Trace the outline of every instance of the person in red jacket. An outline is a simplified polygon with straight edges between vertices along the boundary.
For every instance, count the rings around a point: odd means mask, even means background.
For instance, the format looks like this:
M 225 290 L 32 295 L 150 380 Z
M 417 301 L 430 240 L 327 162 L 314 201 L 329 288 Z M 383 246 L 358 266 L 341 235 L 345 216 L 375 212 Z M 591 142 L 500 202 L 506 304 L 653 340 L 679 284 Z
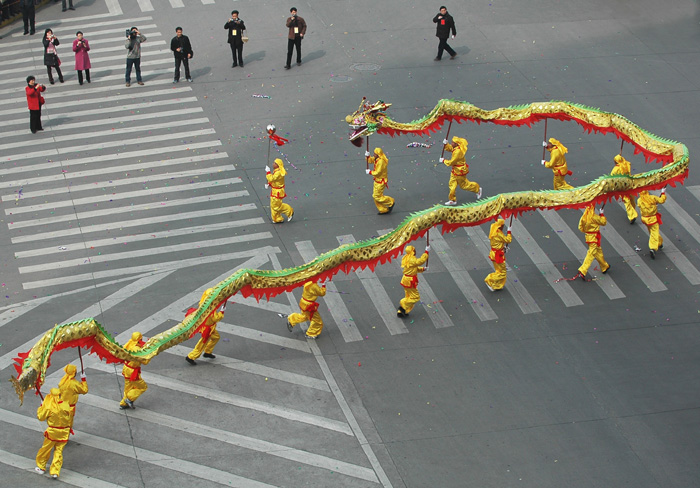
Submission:
M 32 133 L 43 130 L 41 123 L 41 107 L 44 103 L 44 99 L 41 93 L 47 89 L 43 84 L 37 84 L 34 76 L 31 75 L 26 78 L 27 83 L 26 92 L 28 106 L 30 113 L 30 129 Z

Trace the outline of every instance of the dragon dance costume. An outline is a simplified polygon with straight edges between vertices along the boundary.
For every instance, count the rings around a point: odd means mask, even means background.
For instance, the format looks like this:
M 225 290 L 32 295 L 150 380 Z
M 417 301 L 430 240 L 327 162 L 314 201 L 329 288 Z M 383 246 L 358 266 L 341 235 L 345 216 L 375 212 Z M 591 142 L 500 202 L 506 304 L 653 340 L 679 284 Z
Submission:
M 402 318 L 408 316 L 414 307 L 420 300 L 420 295 L 417 289 L 418 281 L 417 274 L 424 272 L 426 268 L 421 266 L 428 260 L 430 247 L 428 245 L 425 252 L 420 258 L 416 258 L 415 246 L 408 245 L 405 249 L 405 253 L 400 264 L 403 269 L 403 275 L 400 284 L 404 287 L 405 297 L 400 300 L 400 304 L 397 312 L 397 316 Z
M 651 194 L 647 191 L 641 191 L 637 203 L 640 209 L 642 221 L 647 227 L 649 231 L 649 241 L 650 257 L 655 260 L 655 253 L 663 247 L 663 239 L 660 233 L 660 226 L 662 223 L 661 215 L 657 210 L 657 205 L 665 203 L 666 199 L 665 189 L 663 189 L 660 197 Z
M 545 147 L 550 153 L 550 161 L 543 161 L 543 165 L 548 168 L 552 169 L 553 173 L 553 186 L 554 190 L 572 189 L 574 188 L 565 181 L 565 176 L 573 174 L 568 168 L 565 155 L 569 151 L 561 142 L 553 138 L 549 138 L 549 144 Z
M 213 353 L 214 348 L 220 339 L 220 335 L 216 328 L 218 322 L 223 319 L 224 313 L 217 310 L 211 313 L 204 322 L 202 330 L 202 336 L 192 351 L 186 356 L 186 360 L 192 365 L 196 365 L 195 360 L 199 358 L 204 352 L 204 357 L 212 359 L 216 357 Z M 214 290 L 210 288 L 204 292 L 200 300 L 199 305 L 201 306 Z M 196 311 L 198 309 L 189 309 L 187 315 Z
M 445 151 L 452 153 L 452 159 L 442 161 L 446 166 L 451 167 L 451 175 L 448 183 L 449 191 L 449 200 L 444 204 L 449 205 L 456 205 L 457 201 L 456 196 L 456 190 L 457 186 L 464 190 L 474 192 L 479 199 L 481 195 L 481 188 L 479 184 L 473 181 L 469 181 L 466 176 L 469 172 L 469 166 L 466 162 L 465 158 L 468 147 L 468 140 L 453 135 L 452 140 L 454 144 L 445 143 Z
M 585 278 L 589 268 L 594 259 L 598 262 L 602 273 L 606 273 L 611 266 L 605 260 L 601 246 L 601 234 L 599 228 L 607 224 L 607 221 L 601 209 L 600 215 L 596 215 L 594 206 L 590 205 L 585 210 L 579 222 L 579 230 L 585 234 L 585 240 L 588 245 L 588 250 L 585 258 L 578 270 L 582 278 Z
M 67 402 L 62 399 L 59 388 L 52 388 L 49 395 L 47 395 L 37 411 L 37 418 L 41 421 L 47 421 L 47 428 L 44 433 L 44 441 L 36 456 L 36 471 L 42 474 L 45 472 L 47 463 L 53 449 L 53 458 L 50 468 L 51 477 L 58 478 L 63 462 L 63 456 L 62 452 L 70 436 L 71 409 Z
M 71 410 L 70 421 L 70 432 L 73 433 L 72 429 L 79 395 L 88 393 L 88 386 L 85 375 L 81 373 L 81 381 L 74 380 L 77 373 L 76 365 L 68 364 L 64 369 L 65 373 L 64 377 L 60 380 L 59 385 L 60 395 L 63 401 L 67 402 L 69 405 Z
M 288 320 L 288 325 L 290 329 L 298 324 L 307 321 L 311 322 L 306 332 L 307 337 L 315 339 L 320 335 L 323 329 L 323 321 L 317 310 L 319 306 L 316 298 L 326 296 L 326 285 L 322 286 L 310 281 L 303 285 L 302 297 L 299 303 L 300 312 L 289 315 Z
M 384 195 L 385 188 L 388 188 L 388 159 L 381 148 L 377 147 L 374 151 L 375 156 L 367 156 L 368 163 L 374 165 L 374 170 L 368 170 L 368 174 L 373 175 L 374 182 L 372 195 L 379 214 L 386 214 L 391 212 L 395 203 L 394 198 Z
M 616 155 L 614 158 L 615 166 L 611 171 L 611 175 L 616 175 L 629 176 L 631 173 L 631 166 L 630 162 L 620 155 Z M 626 211 L 628 219 L 632 225 L 634 224 L 638 215 L 633 200 L 627 196 L 623 196 L 622 198 Z
M 125 381 L 124 392 L 124 396 L 120 403 L 120 409 L 134 408 L 134 402 L 147 390 L 148 386 L 141 376 L 141 364 L 147 364 L 151 359 L 137 361 L 129 361 L 124 364 L 122 372 Z M 128 342 L 124 345 L 124 349 L 131 352 L 139 351 L 143 345 L 141 332 L 134 332 Z
M 286 171 L 282 160 L 278 158 L 274 160 L 273 170 L 266 173 L 267 184 L 270 188 L 270 201 L 271 217 L 274 223 L 280 223 L 284 221 L 282 214 L 287 215 L 287 220 L 291 222 L 294 212 L 293 208 L 282 201 L 286 197 L 285 186 L 285 179 Z
M 505 285 L 507 275 L 505 257 L 506 245 L 512 242 L 512 237 L 510 229 L 504 235 L 503 228 L 505 224 L 505 220 L 499 218 L 495 223 L 491 224 L 489 235 L 491 249 L 489 255 L 489 259 L 493 262 L 494 268 L 494 272 L 488 275 L 484 280 L 488 288 L 492 291 L 501 290 Z

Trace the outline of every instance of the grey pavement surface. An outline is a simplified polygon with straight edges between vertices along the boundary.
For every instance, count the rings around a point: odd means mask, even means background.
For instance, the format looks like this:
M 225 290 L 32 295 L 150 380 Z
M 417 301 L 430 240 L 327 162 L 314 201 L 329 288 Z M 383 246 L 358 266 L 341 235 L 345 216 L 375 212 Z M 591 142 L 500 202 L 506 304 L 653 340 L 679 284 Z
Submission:
M 398 262 L 335 278 L 319 310 L 327 326 L 318 341 L 307 341 L 300 330 L 290 334 L 277 314 L 295 310 L 300 291 L 263 301 L 234 297 L 221 324 L 216 360 L 200 359 L 194 368 L 183 360 L 193 341 L 167 351 L 143 369 L 149 389 L 128 412 L 117 409 L 123 386 L 120 368 L 85 357 L 90 393 L 81 399 L 59 482 L 88 487 L 240 486 L 393 487 L 694 487 L 700 480 L 698 418 L 700 187 L 692 161 L 698 145 L 697 93 L 700 86 L 699 18 L 697 1 L 499 1 L 447 4 L 457 23 L 456 59 L 437 62 L 433 18 L 440 3 L 318 1 L 295 4 L 310 27 L 302 44 L 303 64 L 284 71 L 288 3 L 209 0 L 76 0 L 74 12 L 53 4 L 37 12 L 37 32 L 51 26 L 58 37 L 66 82 L 48 87 L 41 135 L 29 133 L 23 86 L 28 73 L 47 83 L 39 35 L 23 37 L 21 23 L 0 30 L 4 61 L 0 76 L 0 376 L 0 486 L 45 486 L 53 482 L 32 472 L 44 427 L 34 418 L 39 401 L 30 391 L 22 407 L 6 379 L 15 374 L 12 361 L 53 324 L 93 316 L 123 343 L 137 329 L 147 337 L 175 325 L 208 287 L 241 268 L 278 269 L 297 265 L 344 242 L 365 239 L 397 226 L 407 215 L 447 199 L 448 170 L 437 162 L 446 128 L 429 138 L 373 136 L 369 142 L 389 155 L 389 193 L 398 201 L 392 215 L 376 216 L 362 151 L 349 144 L 345 118 L 363 98 L 391 102 L 390 115 L 402 123 L 421 118 L 443 97 L 464 100 L 486 109 L 545 100 L 570 100 L 624 115 L 652 133 L 687 144 L 692 167 L 685 185 L 670 189 L 662 230 L 668 246 L 650 261 L 644 225 L 629 225 L 621 206 L 609 204 L 602 246 L 612 269 L 605 277 L 592 266 L 593 282 L 554 282 L 555 276 L 572 277 L 583 257 L 573 242 L 580 212 L 529 213 L 518 219 L 508 259 L 509 283 L 503 292 L 489 293 L 482 280 L 491 270 L 484 243 L 488 225 L 430 238 L 435 251 L 420 284 L 423 301 L 405 322 L 397 321 L 393 308 L 402 296 Z M 551 187 L 551 172 L 540 167 L 543 126 L 508 128 L 490 125 L 454 124 L 450 133 L 468 138 L 471 174 L 486 194 Z M 584 184 L 609 171 L 621 144 L 614 137 L 589 134 L 570 123 L 550 122 L 547 133 L 568 145 L 572 185 Z M 287 200 L 296 210 L 293 222 L 272 226 L 263 169 L 267 161 L 266 126 L 272 122 L 291 143 L 278 149 L 288 159 Z M 135 25 L 149 38 L 143 47 L 144 86 L 124 87 L 123 29 Z M 173 85 L 169 41 L 179 24 L 193 43 L 192 82 Z M 249 26 L 244 68 L 232 68 L 223 25 L 234 7 Z M 78 85 L 69 45 L 78 29 L 92 42 L 92 84 Z M 55 352 L 44 390 L 57 384 L 64 364 L 79 361 L 75 349 Z M 653 167 L 625 146 L 634 173 Z M 429 148 L 408 148 L 413 140 L 435 144 Z M 462 191 L 460 203 L 474 199 Z

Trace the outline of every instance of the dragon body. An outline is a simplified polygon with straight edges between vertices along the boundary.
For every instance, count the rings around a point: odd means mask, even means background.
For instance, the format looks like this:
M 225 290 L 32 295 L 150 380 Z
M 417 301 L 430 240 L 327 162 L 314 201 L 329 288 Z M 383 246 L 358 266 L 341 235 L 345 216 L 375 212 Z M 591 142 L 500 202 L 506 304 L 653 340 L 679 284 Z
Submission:
M 504 217 L 538 209 L 580 208 L 623 196 L 633 196 L 644 190 L 652 190 L 682 182 L 688 175 L 689 157 L 686 145 L 650 134 L 623 116 L 568 102 L 547 102 L 485 110 L 465 102 L 443 100 L 422 119 L 409 123 L 394 122 L 385 112 L 390 105 L 380 101 L 370 106 L 364 100 L 359 109 L 345 119 L 353 129 L 352 139 L 373 133 L 395 135 L 408 133 L 424 135 L 437 130 L 447 121 L 470 121 L 512 126 L 529 125 L 547 119 L 574 121 L 589 131 L 614 134 L 633 145 L 636 153 L 643 153 L 646 159 L 661 162 L 662 166 L 647 172 L 630 176 L 603 175 L 586 185 L 567 190 L 525 191 L 505 193 L 456 207 L 438 205 L 410 215 L 394 230 L 382 236 L 338 247 L 301 266 L 279 270 L 240 270 L 214 287 L 208 298 L 201 303 L 196 311 L 172 328 L 151 337 L 139 352 L 128 352 L 94 319 L 89 318 L 56 326 L 47 331 L 31 350 L 16 359 L 17 378 L 10 378 L 21 401 L 26 390 L 42 386 L 53 351 L 80 345 L 108 362 L 123 362 L 150 359 L 161 352 L 190 338 L 201 330 L 207 317 L 235 293 L 267 299 L 298 287 L 311 280 L 316 281 L 327 279 L 340 272 L 347 273 L 385 263 L 400 255 L 406 244 L 422 236 L 431 228 L 440 226 L 443 233 L 453 231 L 459 227 L 480 225 L 500 215 Z

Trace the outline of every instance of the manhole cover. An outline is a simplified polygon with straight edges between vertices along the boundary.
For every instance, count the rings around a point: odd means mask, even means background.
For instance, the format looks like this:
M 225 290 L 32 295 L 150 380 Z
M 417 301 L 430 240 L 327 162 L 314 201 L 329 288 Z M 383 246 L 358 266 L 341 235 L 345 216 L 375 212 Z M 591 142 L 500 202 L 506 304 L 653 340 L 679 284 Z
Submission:
M 371 63 L 357 63 L 353 65 L 352 64 L 351 69 L 357 71 L 376 71 L 381 69 L 381 66 L 377 64 Z
M 330 78 L 330 82 L 335 82 L 344 83 L 352 81 L 352 78 L 348 76 L 344 75 L 335 75 Z

